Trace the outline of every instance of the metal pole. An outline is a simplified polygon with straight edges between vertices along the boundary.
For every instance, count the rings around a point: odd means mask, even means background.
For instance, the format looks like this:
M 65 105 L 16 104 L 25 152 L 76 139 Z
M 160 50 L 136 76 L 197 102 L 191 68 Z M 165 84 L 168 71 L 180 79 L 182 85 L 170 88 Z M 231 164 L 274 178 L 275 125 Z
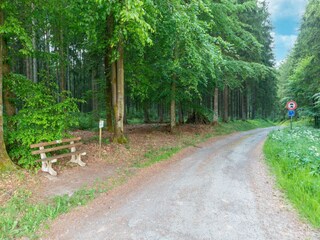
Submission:
M 292 129 L 292 117 L 291 115 L 290 126 L 291 131 Z

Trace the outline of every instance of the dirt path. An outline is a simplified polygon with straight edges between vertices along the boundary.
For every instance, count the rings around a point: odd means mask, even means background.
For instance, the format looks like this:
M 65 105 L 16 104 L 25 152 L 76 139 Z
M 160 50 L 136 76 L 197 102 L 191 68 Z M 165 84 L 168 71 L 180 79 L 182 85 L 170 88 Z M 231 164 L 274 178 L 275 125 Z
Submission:
M 259 129 L 223 137 L 217 140 L 199 147 L 193 154 L 180 160 L 164 163 L 144 171 L 126 185 L 110 193 L 100 197 L 87 206 L 76 210 L 57 219 L 52 225 L 50 232 L 45 233 L 43 239 L 112 239 L 116 240 L 127 239 L 174 240 L 225 239 L 229 240 L 236 239 L 248 240 L 253 239 L 320 239 L 318 235 L 305 224 L 300 221 L 292 209 L 286 204 L 281 194 L 274 187 L 274 183 L 267 170 L 261 158 L 262 143 L 270 129 Z

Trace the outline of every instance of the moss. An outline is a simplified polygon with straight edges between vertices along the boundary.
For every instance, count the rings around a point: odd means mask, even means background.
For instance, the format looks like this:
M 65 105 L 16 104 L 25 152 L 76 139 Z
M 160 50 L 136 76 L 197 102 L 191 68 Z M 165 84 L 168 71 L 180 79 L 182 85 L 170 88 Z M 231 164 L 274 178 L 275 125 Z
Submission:
M 3 172 L 16 170 L 16 168 L 14 164 L 10 161 L 2 162 L 1 160 L 0 165 L 0 172 Z
M 123 135 L 119 135 L 121 136 L 116 136 L 113 138 L 113 142 L 116 143 L 120 144 L 124 144 L 128 143 L 128 139 Z
M 14 170 L 15 168 L 15 166 L 8 155 L 6 151 L 6 149 L 4 143 L 0 143 L 0 170 L 1 172 L 4 171 Z

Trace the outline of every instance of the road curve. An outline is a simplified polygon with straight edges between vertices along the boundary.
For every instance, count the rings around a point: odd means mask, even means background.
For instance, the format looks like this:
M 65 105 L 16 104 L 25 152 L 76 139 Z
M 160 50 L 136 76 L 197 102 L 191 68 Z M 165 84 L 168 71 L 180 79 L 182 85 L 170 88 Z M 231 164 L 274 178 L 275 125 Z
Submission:
M 200 147 L 189 156 L 169 164 L 164 170 L 157 173 L 140 182 L 138 186 L 124 193 L 117 193 L 100 197 L 87 206 L 76 210 L 59 218 L 53 223 L 50 231 L 46 233 L 42 239 L 77 239 L 140 240 L 144 239 L 157 240 L 236 240 L 291 239 L 320 239 L 318 235 L 298 219 L 297 215 L 285 201 L 279 191 L 274 188 L 274 183 L 261 159 L 262 144 L 271 128 L 232 134 L 218 139 Z

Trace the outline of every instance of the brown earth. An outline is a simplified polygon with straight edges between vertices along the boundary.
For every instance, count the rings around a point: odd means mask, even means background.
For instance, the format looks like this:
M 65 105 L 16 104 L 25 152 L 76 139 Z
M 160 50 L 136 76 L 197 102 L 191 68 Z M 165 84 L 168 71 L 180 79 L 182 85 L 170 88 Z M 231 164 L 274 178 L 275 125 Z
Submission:
M 130 167 L 135 163 L 140 162 L 145 160 L 145 154 L 165 147 L 174 146 L 178 146 L 193 139 L 198 136 L 200 136 L 212 131 L 212 127 L 204 125 L 188 125 L 178 126 L 176 134 L 170 134 L 168 125 L 160 124 L 144 124 L 140 125 L 134 125 L 126 126 L 125 132 L 129 141 L 128 144 L 122 145 L 110 143 L 111 134 L 104 131 L 102 137 L 103 143 L 100 151 L 98 132 L 77 130 L 71 133 L 74 136 L 80 136 L 85 144 L 81 146 L 88 154 L 82 158 L 87 165 L 83 167 L 68 163 L 68 159 L 64 159 L 53 165 L 53 168 L 58 172 L 58 176 L 54 177 L 37 170 L 33 171 L 29 171 L 21 169 L 13 174 L 4 174 L 0 175 L 0 204 L 4 204 L 9 199 L 20 189 L 24 189 L 30 191 L 36 200 L 44 200 L 53 196 L 66 194 L 71 195 L 83 186 L 91 185 L 100 180 L 115 177 L 120 174 L 121 170 Z

